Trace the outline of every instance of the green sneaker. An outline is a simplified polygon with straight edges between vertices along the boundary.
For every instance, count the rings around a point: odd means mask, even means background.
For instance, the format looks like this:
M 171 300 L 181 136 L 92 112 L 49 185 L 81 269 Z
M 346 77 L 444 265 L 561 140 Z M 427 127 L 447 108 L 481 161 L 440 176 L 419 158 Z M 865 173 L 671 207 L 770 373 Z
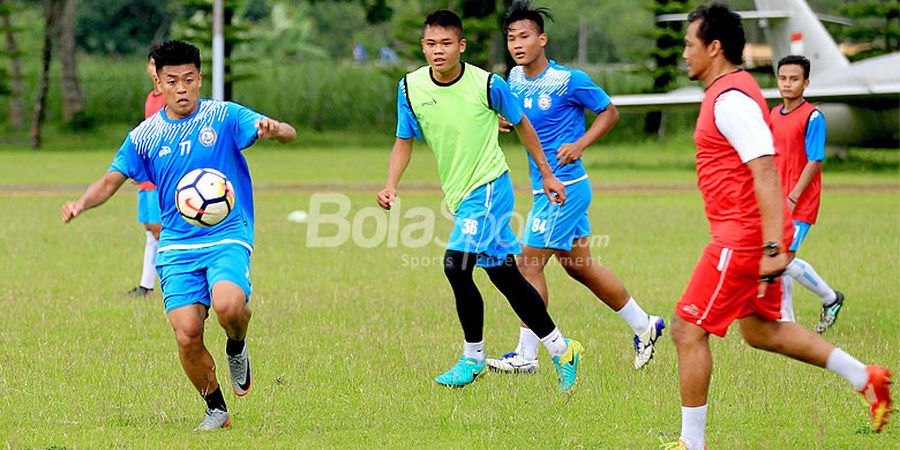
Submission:
M 584 349 L 581 343 L 570 339 L 566 339 L 567 349 L 563 355 L 555 356 L 552 359 L 557 371 L 559 379 L 559 389 L 564 392 L 568 391 L 575 385 L 578 367 Z
M 843 305 L 844 301 L 844 294 L 838 291 L 834 291 L 836 295 L 835 301 L 830 306 L 824 306 L 820 315 L 820 319 L 816 329 L 817 333 L 821 334 L 823 333 L 834 324 Z
M 441 385 L 449 387 L 460 388 L 465 386 L 475 381 L 479 375 L 483 372 L 486 366 L 486 360 L 479 362 L 472 358 L 467 358 L 463 355 L 454 366 L 446 372 L 435 378 L 435 382 Z

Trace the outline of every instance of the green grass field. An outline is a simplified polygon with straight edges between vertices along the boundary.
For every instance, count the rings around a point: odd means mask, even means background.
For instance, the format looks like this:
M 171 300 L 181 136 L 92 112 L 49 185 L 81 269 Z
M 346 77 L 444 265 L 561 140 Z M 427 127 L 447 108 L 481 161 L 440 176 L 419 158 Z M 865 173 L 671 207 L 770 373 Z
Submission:
M 532 376 L 489 375 L 463 390 L 447 390 L 431 381 L 459 357 L 462 338 L 450 290 L 438 262 L 444 250 L 434 243 L 414 248 L 381 244 L 369 249 L 350 243 L 334 248 L 311 248 L 307 226 L 285 220 L 292 210 L 308 210 L 313 192 L 344 193 L 352 201 L 351 215 L 374 206 L 375 188 L 383 182 L 390 142 L 382 136 L 311 136 L 288 148 L 262 145 L 247 152 L 256 185 L 256 249 L 253 260 L 253 318 L 248 339 L 255 369 L 253 391 L 244 399 L 225 393 L 234 420 L 231 429 L 201 435 L 189 431 L 200 421 L 204 405 L 182 372 L 159 294 L 141 301 L 120 296 L 138 281 L 145 234 L 135 220 L 135 195 L 130 185 L 100 208 L 63 227 L 58 208 L 106 170 L 125 129 L 110 128 L 91 136 L 50 136 L 47 150 L 35 153 L 16 148 L 0 151 L 0 307 L 0 445 L 9 448 L 475 448 L 656 448 L 659 435 L 677 436 L 680 420 L 675 349 L 667 334 L 650 366 L 639 372 L 632 369 L 631 331 L 624 322 L 554 264 L 547 268 L 552 313 L 563 332 L 582 341 L 588 351 L 574 396 L 560 395 L 547 353 L 541 355 L 542 370 Z M 695 189 L 688 141 L 663 145 L 603 146 L 591 149 L 587 161 L 595 188 L 590 220 L 599 239 L 593 254 L 617 273 L 648 312 L 669 317 L 709 236 L 700 198 Z M 801 252 L 831 284 L 848 295 L 845 310 L 826 338 L 862 359 L 900 370 L 900 177 L 893 152 L 880 169 L 863 172 L 848 164 L 826 173 L 822 215 Z M 714 368 L 707 439 L 710 448 L 900 448 L 900 432 L 893 423 L 880 435 L 869 432 L 867 408 L 860 396 L 834 374 L 749 348 L 734 329 L 725 340 L 713 339 Z M 517 320 L 504 300 L 481 272 L 476 276 L 485 298 L 486 350 L 491 356 L 511 350 L 517 338 Z M 401 192 L 402 206 L 440 210 L 434 161 L 424 146 L 418 146 L 405 179 L 413 188 Z M 800 322 L 813 328 L 820 307 L 812 294 L 797 287 L 794 302 Z M 205 338 L 219 364 L 219 380 L 227 385 L 223 332 L 212 319 Z M 526 183 L 525 156 L 512 144 L 508 153 L 516 184 Z M 517 192 L 517 209 L 525 214 L 531 203 L 527 192 Z M 451 223 L 438 219 L 434 235 L 445 239 Z M 363 226 L 362 237 L 375 235 L 375 219 Z

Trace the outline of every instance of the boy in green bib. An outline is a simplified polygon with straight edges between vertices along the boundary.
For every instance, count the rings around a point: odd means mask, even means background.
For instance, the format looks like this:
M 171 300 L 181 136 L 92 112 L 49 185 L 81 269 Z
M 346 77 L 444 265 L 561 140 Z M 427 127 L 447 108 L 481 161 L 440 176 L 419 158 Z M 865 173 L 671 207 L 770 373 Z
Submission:
M 564 338 L 549 315 L 538 293 L 519 272 L 514 255 L 522 252 L 516 237 L 508 222 L 513 213 L 514 195 L 505 158 L 498 143 L 498 113 L 509 119 L 543 175 L 543 190 L 552 202 L 562 204 L 565 200 L 565 187 L 552 173 L 536 133 L 502 78 L 472 65 L 459 62 L 466 47 L 461 19 L 452 11 L 440 10 L 428 15 L 424 25 L 422 46 L 428 65 L 408 74 L 400 80 L 398 91 L 398 124 L 385 187 L 376 197 L 381 208 L 390 209 L 397 195 L 397 185 L 410 160 L 413 138 L 423 140 L 435 155 L 446 202 L 454 217 L 454 225 L 444 258 L 444 270 L 455 295 L 457 312 L 464 332 L 463 354 L 455 365 L 434 380 L 443 386 L 462 387 L 472 382 L 486 369 L 483 347 L 483 301 L 472 276 L 474 266 L 484 267 L 492 282 L 508 300 L 516 313 L 536 334 L 549 351 L 557 370 L 560 389 L 567 392 L 574 384 L 583 349 L 579 342 Z

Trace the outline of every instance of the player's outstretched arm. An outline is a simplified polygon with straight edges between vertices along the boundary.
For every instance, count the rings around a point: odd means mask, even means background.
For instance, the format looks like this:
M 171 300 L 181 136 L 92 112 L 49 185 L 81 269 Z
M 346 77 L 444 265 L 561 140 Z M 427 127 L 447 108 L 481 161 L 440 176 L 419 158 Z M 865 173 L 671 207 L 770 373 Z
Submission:
M 388 210 L 392 207 L 397 194 L 396 189 L 402 176 L 410 161 L 412 149 L 412 138 L 403 139 L 398 137 L 395 141 L 390 157 L 387 180 L 383 189 L 377 194 L 376 198 L 378 205 L 384 209 Z
M 762 225 L 763 242 L 772 242 L 782 245 L 783 241 L 784 199 L 773 157 L 768 155 L 756 158 L 745 163 L 753 175 L 755 195 L 759 207 Z M 776 277 L 783 272 L 789 261 L 786 251 L 782 251 L 776 256 L 763 256 L 760 265 L 760 278 L 770 277 Z
M 611 102 L 604 110 L 600 112 L 594 120 L 591 126 L 582 137 L 573 143 L 567 143 L 560 146 L 557 152 L 557 156 L 560 164 L 568 164 L 576 161 L 581 158 L 586 148 L 594 143 L 606 134 L 619 120 L 620 114 L 617 108 Z
M 67 202 L 61 207 L 61 215 L 63 223 L 68 223 L 83 211 L 100 205 L 107 201 L 121 186 L 128 178 L 121 173 L 116 171 L 106 172 L 103 177 L 89 186 L 79 200 Z
M 273 139 L 281 143 L 289 143 L 296 140 L 296 130 L 289 124 L 285 122 L 280 122 L 270 118 L 266 117 L 256 122 L 257 134 L 259 138 Z
M 541 173 L 544 192 L 553 203 L 563 204 L 566 198 L 565 187 L 555 176 L 546 158 L 541 144 L 536 132 L 527 117 L 523 114 L 520 122 L 515 127 L 518 137 L 532 157 Z

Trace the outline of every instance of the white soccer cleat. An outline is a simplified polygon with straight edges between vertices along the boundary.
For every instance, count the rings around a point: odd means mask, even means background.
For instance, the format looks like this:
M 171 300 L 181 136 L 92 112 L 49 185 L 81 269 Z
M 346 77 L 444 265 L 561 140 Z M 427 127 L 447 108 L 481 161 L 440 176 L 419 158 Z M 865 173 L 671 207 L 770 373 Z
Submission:
M 486 362 L 490 369 L 497 372 L 528 374 L 536 372 L 539 368 L 538 359 L 531 360 L 525 359 L 523 355 L 514 351 L 506 354 L 497 359 L 487 359 Z
M 210 431 L 230 426 L 231 420 L 229 412 L 219 409 L 211 409 L 207 408 L 203 421 L 193 430 L 196 431 Z
M 235 394 L 239 397 L 245 396 L 249 391 L 251 387 L 252 376 L 248 351 L 248 346 L 245 341 L 244 348 L 240 354 L 232 356 L 225 354 L 228 362 L 232 388 Z
M 653 358 L 655 351 L 654 345 L 658 339 L 662 334 L 665 324 L 663 319 L 657 316 L 649 316 L 650 325 L 644 332 L 639 335 L 634 335 L 633 341 L 636 354 L 634 362 L 635 369 L 641 369 Z

